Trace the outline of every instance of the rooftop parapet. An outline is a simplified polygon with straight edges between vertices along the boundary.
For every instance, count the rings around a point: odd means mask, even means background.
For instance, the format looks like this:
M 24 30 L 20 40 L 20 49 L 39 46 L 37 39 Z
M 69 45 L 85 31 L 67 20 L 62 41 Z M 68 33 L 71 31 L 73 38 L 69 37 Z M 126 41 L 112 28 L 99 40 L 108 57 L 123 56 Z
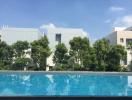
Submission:
M 127 27 L 114 27 L 112 31 L 124 31 L 126 28 Z

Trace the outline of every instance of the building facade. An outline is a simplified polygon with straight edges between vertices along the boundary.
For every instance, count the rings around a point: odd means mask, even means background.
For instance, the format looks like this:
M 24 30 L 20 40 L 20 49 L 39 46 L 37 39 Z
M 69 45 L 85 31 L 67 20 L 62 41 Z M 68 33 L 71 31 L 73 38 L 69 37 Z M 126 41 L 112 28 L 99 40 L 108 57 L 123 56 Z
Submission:
M 37 40 L 42 36 L 38 29 L 32 28 L 16 28 L 4 27 L 6 28 L 1 28 L 0 31 L 1 36 L 1 40 L 6 42 L 7 44 L 11 45 L 19 40 L 22 41 L 28 41 L 29 43 L 35 40 Z
M 55 46 L 59 43 L 64 43 L 69 50 L 70 48 L 69 41 L 75 37 L 87 37 L 87 31 L 86 33 L 83 29 L 75 28 L 65 28 L 49 27 L 45 27 L 37 29 L 33 28 L 16 28 L 4 27 L 6 28 L 1 28 L 0 31 L 1 40 L 6 42 L 7 44 L 11 45 L 19 40 L 22 41 L 28 41 L 29 43 L 35 40 L 37 40 L 41 38 L 42 36 L 46 35 L 49 41 L 49 46 L 52 52 L 54 52 L 55 48 Z M 54 53 L 52 53 L 50 57 L 47 60 L 48 67 L 49 66 L 54 66 L 53 59 L 53 57 Z M 26 57 L 30 58 L 30 55 L 26 55 Z M 27 51 L 27 52 L 31 51 L 30 49 L 25 51 Z
M 127 49 L 129 41 L 130 42 L 132 42 L 132 27 L 127 27 L 129 28 L 114 28 L 113 32 L 111 32 L 108 36 L 104 37 L 109 40 L 108 41 L 111 43 L 109 44 L 116 45 L 118 44 L 124 46 L 126 48 L 127 52 L 127 57 L 126 61 L 122 62 L 121 63 L 121 64 L 126 65 L 128 65 L 132 59 L 131 56 L 130 52 L 131 54 L 130 50 Z
M 64 43 L 69 50 L 70 48 L 69 41 L 73 39 L 75 37 L 80 37 L 84 38 L 82 37 L 87 37 L 88 34 L 83 29 L 79 28 L 61 28 L 57 27 L 53 26 L 55 27 L 43 27 L 41 30 L 43 33 L 44 34 L 46 35 L 49 41 L 49 46 L 51 49 L 53 53 L 55 50 L 55 46 L 59 43 Z M 49 66 L 54 66 L 53 59 L 53 55 L 54 55 L 52 52 L 51 56 L 46 60 L 48 60 L 47 63 Z
M 49 45 L 52 50 L 54 51 L 55 50 L 55 46 L 60 42 L 60 43 L 64 43 L 68 49 L 70 48 L 69 41 L 73 39 L 73 37 L 83 37 L 81 38 L 86 37 L 87 37 L 87 31 L 86 33 L 83 29 L 79 28 L 65 28 L 51 27 L 50 27 L 43 28 L 44 32 L 43 32 L 47 37 L 49 41 Z

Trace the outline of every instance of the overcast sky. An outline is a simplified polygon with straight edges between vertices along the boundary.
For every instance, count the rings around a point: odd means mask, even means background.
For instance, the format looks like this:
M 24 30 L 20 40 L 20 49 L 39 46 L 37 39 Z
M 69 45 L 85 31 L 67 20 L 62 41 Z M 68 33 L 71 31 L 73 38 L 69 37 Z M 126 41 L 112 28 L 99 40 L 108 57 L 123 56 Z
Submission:
M 0 0 L 0 26 L 5 25 L 7 25 L 13 27 L 29 27 L 38 28 L 43 25 L 48 25 L 46 24 L 54 25 L 58 27 L 65 27 L 82 28 L 89 33 L 90 36 L 93 40 L 101 38 L 108 34 L 112 29 L 112 27 L 118 26 L 117 27 L 123 26 L 121 27 L 127 27 L 132 25 L 132 0 Z

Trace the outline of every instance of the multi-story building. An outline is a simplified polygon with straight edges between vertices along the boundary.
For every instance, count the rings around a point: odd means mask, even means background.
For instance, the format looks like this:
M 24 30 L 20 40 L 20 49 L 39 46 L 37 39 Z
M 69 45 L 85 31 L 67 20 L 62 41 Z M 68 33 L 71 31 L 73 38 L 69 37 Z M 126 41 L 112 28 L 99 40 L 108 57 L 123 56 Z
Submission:
M 121 62 L 121 64 L 126 65 L 128 65 L 132 59 L 131 56 L 130 52 L 131 54 L 130 50 L 127 49 L 128 43 L 131 42 L 132 42 L 132 27 L 124 28 L 120 28 L 116 27 L 118 28 L 114 28 L 113 32 L 111 32 L 108 36 L 104 37 L 109 40 L 110 44 L 114 45 L 118 45 L 117 44 L 125 46 L 125 47 L 127 51 L 127 57 L 126 61 Z
M 69 50 L 70 48 L 69 41 L 73 39 L 75 37 L 80 37 L 84 38 L 82 37 L 87 37 L 88 34 L 83 29 L 79 28 L 66 28 L 52 27 L 43 27 L 45 28 L 41 29 L 46 36 L 47 34 L 47 37 L 49 41 L 49 46 L 54 53 L 55 47 L 58 43 L 64 43 Z M 53 58 L 53 52 L 50 57 L 48 59 L 48 65 L 50 66 L 54 66 L 54 64 L 52 60 Z
M 56 45 L 60 42 L 60 43 L 64 43 L 68 49 L 70 48 L 69 43 L 69 41 L 73 39 L 73 37 L 86 37 L 87 35 L 87 34 L 83 29 L 69 28 L 49 28 L 45 29 L 48 30 L 46 32 L 48 33 L 44 33 L 47 35 L 50 45 L 49 43 L 50 49 L 51 47 L 53 51 L 54 50 Z
M 38 39 L 42 36 L 38 29 L 32 28 L 17 28 L 3 27 L 5 28 L 1 28 L 0 31 L 1 36 L 1 40 L 6 42 L 6 43 L 10 45 L 18 41 L 18 40 L 31 42 Z
M 52 52 L 54 52 L 55 48 L 55 46 L 59 43 L 64 43 L 68 49 L 70 48 L 69 43 L 70 40 L 74 38 L 72 37 L 87 37 L 87 31 L 86 33 L 83 29 L 73 28 L 65 28 L 49 27 L 44 27 L 39 29 L 31 28 L 16 28 L 4 27 L 6 28 L 1 28 L 0 31 L 1 36 L 1 40 L 6 42 L 6 43 L 10 45 L 18 41 L 18 40 L 32 42 L 32 41 L 40 39 L 43 35 L 46 35 L 49 41 L 49 47 L 51 48 Z M 54 66 L 54 64 L 52 60 L 53 60 L 53 53 L 52 53 L 50 57 L 47 60 L 48 67 L 49 66 Z M 26 55 L 27 58 L 31 57 L 28 55 Z M 28 51 L 29 52 L 30 48 Z

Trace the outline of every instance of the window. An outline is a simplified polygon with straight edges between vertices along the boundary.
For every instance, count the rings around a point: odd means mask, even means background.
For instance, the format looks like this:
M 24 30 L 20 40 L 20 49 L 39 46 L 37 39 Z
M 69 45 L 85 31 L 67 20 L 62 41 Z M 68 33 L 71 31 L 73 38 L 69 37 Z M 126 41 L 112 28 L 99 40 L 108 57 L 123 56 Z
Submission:
M 132 39 L 131 38 L 127 38 L 126 41 L 126 45 L 127 47 L 129 43 L 132 42 Z
M 106 40 L 108 41 L 109 44 L 110 42 L 110 40 Z
M 56 34 L 55 40 L 61 43 L 61 34 Z
M 123 43 L 124 41 L 124 39 L 122 38 L 120 38 L 120 42 Z

